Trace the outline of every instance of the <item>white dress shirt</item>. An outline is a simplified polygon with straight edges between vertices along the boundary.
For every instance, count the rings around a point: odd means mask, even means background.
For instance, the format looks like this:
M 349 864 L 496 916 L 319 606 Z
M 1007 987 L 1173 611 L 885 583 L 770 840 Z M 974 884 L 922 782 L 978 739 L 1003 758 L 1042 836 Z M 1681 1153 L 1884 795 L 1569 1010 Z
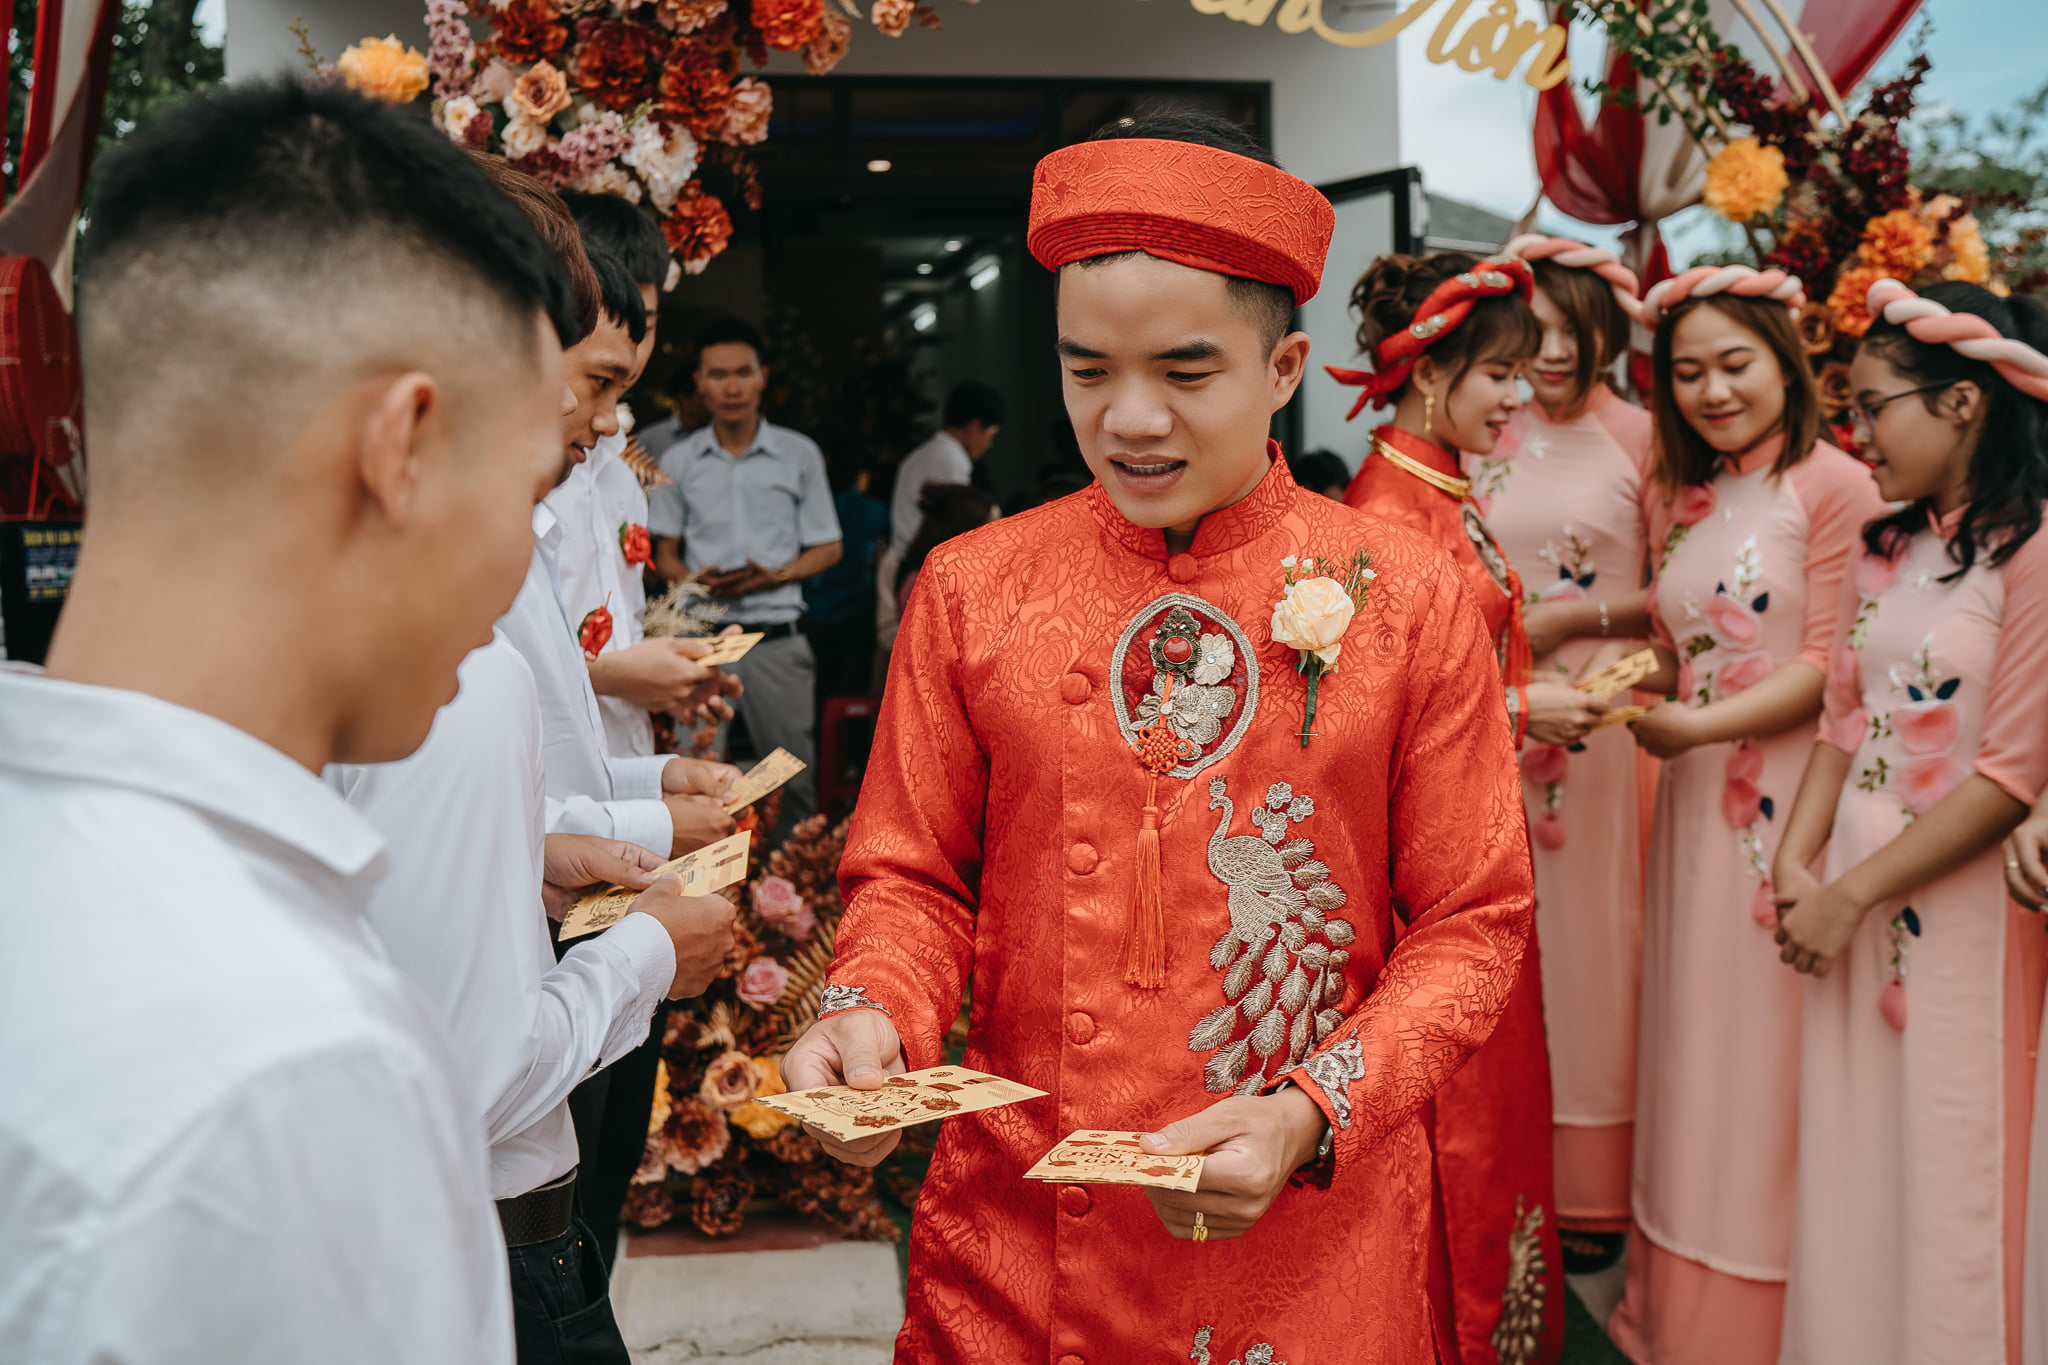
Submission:
M 627 527 L 647 528 L 648 502 L 637 476 L 622 457 L 628 438 L 619 434 L 602 438 L 590 454 L 545 500 L 561 524 L 563 536 L 558 564 L 559 584 L 567 619 L 578 622 L 600 605 L 610 609 L 615 630 L 602 652 L 611 653 L 628 648 L 642 641 L 646 598 L 642 569 L 625 561 L 622 537 Z M 598 696 L 608 752 L 628 757 L 654 754 L 653 724 L 648 712 L 621 697 Z
M 517 600 L 497 626 L 527 662 L 538 691 L 542 722 L 542 751 L 549 832 L 582 833 L 627 840 L 667 856 L 675 842 L 673 820 L 661 799 L 661 775 L 672 756 L 615 757 L 606 753 L 603 722 L 579 640 L 580 618 L 570 619 L 558 588 L 558 564 L 563 531 L 555 513 L 544 500 L 534 511 L 535 553 Z
M 941 430 L 906 456 L 899 466 L 892 501 L 892 544 L 901 552 L 909 548 L 922 524 L 923 514 L 919 507 L 919 496 L 929 484 L 968 484 L 972 481 L 973 461 L 963 445 L 946 431 Z
M 483 1136 L 460 1073 L 426 1004 L 387 960 L 362 914 L 385 860 L 376 833 L 311 773 L 255 738 L 216 719 L 137 693 L 58 682 L 20 668 L 0 669 L 0 864 L 7 878 L 0 978 L 0 1357 L 45 1365 L 159 1365 L 513 1362 L 507 1257 L 489 1194 Z
M 577 1164 L 578 1150 L 566 1097 L 574 1086 L 646 1040 L 653 1011 L 674 979 L 675 957 L 669 934 L 652 916 L 635 913 L 598 937 L 580 941 L 556 963 L 542 903 L 544 817 L 538 700 L 531 671 L 502 634 L 463 661 L 458 698 L 440 710 L 425 745 L 402 763 L 330 767 L 327 779 L 386 840 L 392 871 L 370 900 L 369 919 L 398 968 L 421 990 L 440 1018 L 482 1113 L 491 1149 L 491 1195 L 513 1198 L 558 1178 Z

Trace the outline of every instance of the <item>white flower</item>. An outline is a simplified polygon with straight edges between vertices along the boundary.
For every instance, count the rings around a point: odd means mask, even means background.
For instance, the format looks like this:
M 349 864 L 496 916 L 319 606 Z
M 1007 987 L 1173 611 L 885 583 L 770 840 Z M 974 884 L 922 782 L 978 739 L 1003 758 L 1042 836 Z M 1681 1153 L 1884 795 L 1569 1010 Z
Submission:
M 454 142 L 464 142 L 467 129 L 482 110 L 474 99 L 467 95 L 461 95 L 444 102 L 441 108 L 440 123 L 443 130 Z
M 607 163 L 591 173 L 572 182 L 569 187 L 584 193 L 617 196 L 637 205 L 643 198 L 643 188 L 635 178 L 615 163 Z
M 1276 642 L 1316 656 L 1328 668 L 1336 668 L 1343 638 L 1357 609 L 1341 584 L 1329 577 L 1316 577 L 1294 583 L 1277 605 L 1271 624 L 1271 633 Z
M 635 418 L 628 404 L 621 402 L 616 405 L 616 417 L 618 425 L 618 434 L 622 436 L 630 436 L 635 426 Z
M 627 127 L 632 143 L 619 159 L 637 172 L 655 206 L 665 215 L 671 210 L 680 192 L 694 173 L 700 157 L 697 145 L 688 130 L 678 127 L 666 131 L 659 125 L 644 119 L 636 119 Z
M 516 160 L 543 148 L 547 141 L 547 125 L 514 114 L 505 126 L 502 136 L 505 153 L 509 159 Z
M 1295 568 L 1298 562 L 1296 555 L 1289 555 L 1284 557 L 1280 562 L 1281 566 L 1288 569 Z
M 1375 580 L 1377 576 L 1376 571 L 1369 568 L 1361 569 L 1361 576 L 1363 580 L 1369 582 Z

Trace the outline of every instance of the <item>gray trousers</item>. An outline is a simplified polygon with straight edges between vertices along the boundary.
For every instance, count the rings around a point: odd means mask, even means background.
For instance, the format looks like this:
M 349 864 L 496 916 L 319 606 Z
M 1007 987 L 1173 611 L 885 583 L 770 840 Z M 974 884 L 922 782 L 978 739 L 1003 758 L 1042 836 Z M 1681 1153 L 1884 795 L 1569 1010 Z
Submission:
M 815 684 L 817 663 L 808 640 L 801 634 L 761 643 L 728 669 L 742 680 L 744 692 L 733 704 L 761 756 L 783 747 L 808 766 L 783 788 L 782 817 L 772 838 L 779 840 L 798 821 L 814 813 L 816 806 Z

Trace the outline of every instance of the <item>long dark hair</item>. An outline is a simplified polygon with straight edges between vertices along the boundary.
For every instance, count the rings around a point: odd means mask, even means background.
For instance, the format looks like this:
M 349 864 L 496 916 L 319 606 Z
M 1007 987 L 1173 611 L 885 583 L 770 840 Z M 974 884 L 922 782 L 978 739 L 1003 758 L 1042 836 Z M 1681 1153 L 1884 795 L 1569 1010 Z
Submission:
M 1684 418 L 1675 401 L 1672 352 L 1676 328 L 1682 318 L 1699 307 L 1713 307 L 1761 338 L 1775 357 L 1785 380 L 1785 405 L 1779 428 L 1786 440 L 1771 473 L 1779 478 L 1809 455 L 1818 440 L 1823 422 L 1819 392 L 1789 310 L 1779 301 L 1725 294 L 1689 297 L 1664 314 L 1653 341 L 1653 413 L 1658 483 L 1669 500 L 1683 488 L 1711 483 L 1724 457 Z
M 1616 360 L 1629 352 L 1631 321 L 1614 294 L 1613 286 L 1590 270 L 1564 266 L 1551 259 L 1530 263 L 1537 288 L 1558 308 L 1577 337 L 1577 358 L 1574 372 L 1570 410 L 1581 410 L 1597 385 L 1603 383 Z
M 2040 529 L 2048 490 L 2048 405 L 2014 388 L 1991 364 L 1966 357 L 1948 344 L 1917 341 L 1904 327 L 1878 319 L 1867 332 L 1861 344 L 1891 364 L 1910 385 L 1943 385 L 1918 396 L 1932 413 L 1949 385 L 1966 380 L 1977 385 L 1986 399 L 1984 419 L 1969 464 L 1971 499 L 1946 550 L 1958 568 L 1941 581 L 1951 581 L 1969 570 L 1983 554 L 1992 568 L 2004 564 Z M 2002 298 L 1978 285 L 1960 281 L 1939 283 L 1918 292 L 1956 314 L 1970 313 L 1991 323 L 2003 335 L 2048 351 L 2048 307 L 2027 297 Z M 1867 525 L 1863 539 L 1869 552 L 1888 557 L 1929 520 L 1932 502 L 1925 498 Z

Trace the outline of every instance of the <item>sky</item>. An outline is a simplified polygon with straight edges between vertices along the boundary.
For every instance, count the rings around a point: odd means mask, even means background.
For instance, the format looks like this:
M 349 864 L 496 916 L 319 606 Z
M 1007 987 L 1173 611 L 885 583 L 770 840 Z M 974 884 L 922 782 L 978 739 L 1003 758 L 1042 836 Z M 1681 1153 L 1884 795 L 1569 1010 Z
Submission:
M 1515 219 L 1527 212 L 1537 191 L 1530 134 L 1536 95 L 1518 73 L 1508 82 L 1424 59 L 1428 25 L 1418 25 L 1399 37 L 1401 143 L 1404 162 L 1421 166 L 1426 188 Z M 2040 60 L 2043 0 L 1927 0 L 1913 23 L 1933 22 L 1926 49 L 1934 65 L 1922 90 L 1923 104 L 1977 113 L 2008 106 L 2036 88 L 2047 73 Z M 1670 221 L 1666 232 L 1675 256 L 1712 245 L 1716 236 L 1706 210 L 1696 208 Z M 1544 227 L 1599 241 L 1611 241 L 1614 229 L 1586 229 L 1546 206 L 1539 220 Z M 1874 73 L 1881 80 L 1903 67 L 1916 28 L 1911 25 Z M 1598 68 L 1600 41 L 1574 39 L 1575 76 Z M 1525 17 L 1539 18 L 1537 0 L 1519 0 Z

